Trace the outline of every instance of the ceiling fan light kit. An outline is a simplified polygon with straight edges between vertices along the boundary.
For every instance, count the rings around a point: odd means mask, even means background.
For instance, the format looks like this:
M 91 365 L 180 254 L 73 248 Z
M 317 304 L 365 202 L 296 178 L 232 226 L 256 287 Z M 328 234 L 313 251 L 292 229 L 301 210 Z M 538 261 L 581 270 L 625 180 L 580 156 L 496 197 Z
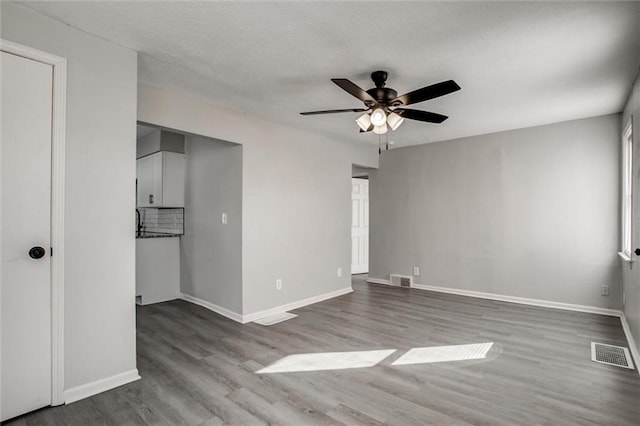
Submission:
M 381 126 L 386 123 L 387 116 L 383 108 L 377 108 L 371 112 L 371 123 L 375 126 Z
M 439 124 L 446 120 L 447 116 L 431 112 L 404 108 L 406 106 L 443 96 L 460 90 L 458 84 L 451 80 L 424 87 L 399 96 L 395 90 L 384 87 L 388 75 L 387 71 L 375 71 L 370 75 L 376 87 L 365 91 L 354 83 L 347 79 L 332 79 L 333 82 L 348 93 L 362 101 L 366 108 L 313 111 L 300 113 L 304 115 L 313 115 L 348 112 L 365 112 L 359 118 L 355 120 L 362 132 L 372 132 L 379 135 L 387 133 L 389 129 L 395 130 L 407 119 Z
M 383 125 L 378 126 L 374 126 L 372 132 L 379 135 L 386 134 L 388 130 L 388 127 L 386 123 L 381 124 Z
M 369 114 L 370 113 L 365 113 L 357 119 L 355 120 L 358 125 L 361 129 L 362 131 L 366 132 L 372 124 L 371 122 L 371 118 Z
M 392 112 L 388 115 L 387 119 L 387 123 L 390 128 L 395 131 L 402 123 L 404 120 L 404 118 L 398 114 L 394 112 Z

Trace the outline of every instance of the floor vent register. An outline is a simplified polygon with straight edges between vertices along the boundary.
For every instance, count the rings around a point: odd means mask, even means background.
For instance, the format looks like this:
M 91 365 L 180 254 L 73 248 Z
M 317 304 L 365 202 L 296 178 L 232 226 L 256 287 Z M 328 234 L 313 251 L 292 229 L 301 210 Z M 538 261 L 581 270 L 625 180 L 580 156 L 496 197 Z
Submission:
M 633 361 L 632 361 L 629 350 L 625 347 L 617 346 L 594 342 L 591 342 L 591 355 L 592 361 L 629 369 L 634 369 Z

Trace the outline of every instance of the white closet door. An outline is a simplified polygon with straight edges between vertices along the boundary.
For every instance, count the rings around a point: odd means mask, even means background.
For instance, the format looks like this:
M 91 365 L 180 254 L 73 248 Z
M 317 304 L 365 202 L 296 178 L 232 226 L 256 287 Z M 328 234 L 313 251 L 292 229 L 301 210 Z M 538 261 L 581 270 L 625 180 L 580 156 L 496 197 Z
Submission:
M 2 52 L 0 65 L 1 81 L 1 114 L 0 118 L 1 136 L 0 154 L 1 162 L 1 210 L 0 214 L 1 250 L 1 362 L 0 377 L 1 385 L 0 420 L 4 420 L 51 404 L 51 297 L 50 246 L 52 90 L 53 68 L 49 65 Z

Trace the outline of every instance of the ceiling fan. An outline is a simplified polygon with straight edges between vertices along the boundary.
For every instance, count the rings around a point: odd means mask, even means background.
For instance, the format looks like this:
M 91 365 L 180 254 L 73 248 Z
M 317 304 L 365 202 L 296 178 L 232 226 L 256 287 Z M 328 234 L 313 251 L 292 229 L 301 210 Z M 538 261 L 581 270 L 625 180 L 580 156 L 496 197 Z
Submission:
M 366 91 L 347 79 L 340 78 L 330 79 L 338 86 L 364 103 L 366 108 L 341 109 L 301 112 L 300 115 L 313 115 L 350 112 L 365 112 L 356 121 L 362 132 L 372 131 L 377 134 L 385 134 L 389 129 L 396 130 L 405 118 L 420 121 L 434 123 L 441 123 L 449 117 L 431 112 L 413 109 L 403 107 L 442 96 L 461 90 L 458 84 L 451 80 L 445 81 L 418 89 L 399 96 L 395 90 L 385 87 L 388 75 L 387 71 L 374 71 L 370 76 L 376 86 Z

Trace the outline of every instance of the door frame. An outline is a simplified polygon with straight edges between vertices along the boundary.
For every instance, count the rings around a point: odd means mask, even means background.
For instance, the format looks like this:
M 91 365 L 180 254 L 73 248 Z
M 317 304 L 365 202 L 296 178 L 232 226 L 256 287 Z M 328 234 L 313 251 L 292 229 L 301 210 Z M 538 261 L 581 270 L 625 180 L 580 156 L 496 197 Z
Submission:
M 0 38 L 0 50 L 12 54 L 53 66 L 52 124 L 51 158 L 52 162 L 51 179 L 51 264 L 51 358 L 52 362 L 51 369 L 51 405 L 60 405 L 64 403 L 64 258 L 65 212 L 64 208 L 65 192 L 65 156 L 66 132 L 67 59 Z

